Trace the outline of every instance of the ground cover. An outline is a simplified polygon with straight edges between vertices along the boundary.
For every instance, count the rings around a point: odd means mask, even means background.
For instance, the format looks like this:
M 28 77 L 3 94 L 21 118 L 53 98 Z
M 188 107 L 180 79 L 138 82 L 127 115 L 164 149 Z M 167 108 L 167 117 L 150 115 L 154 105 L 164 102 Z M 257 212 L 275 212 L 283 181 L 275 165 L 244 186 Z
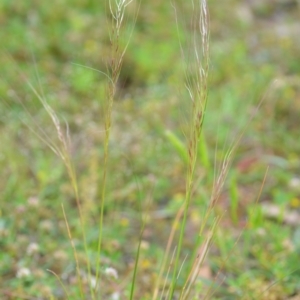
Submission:
M 207 257 L 200 270 L 195 287 L 198 297 L 213 299 L 296 299 L 299 294 L 299 222 L 300 190 L 298 129 L 300 108 L 298 19 L 300 10 L 298 2 L 264 1 L 243 2 L 231 0 L 221 4 L 216 1 L 209 1 L 210 19 L 210 60 L 209 95 L 194 189 L 184 241 L 183 259 L 193 248 L 213 189 L 214 179 L 232 145 L 246 129 L 234 154 L 224 187 L 208 223 L 213 224 L 215 218 L 221 216 Z M 54 1 L 50 3 L 33 1 L 20 3 L 5 1 L 0 3 L 1 42 L 0 121 L 1 138 L 0 157 L 1 174 L 0 249 L 0 293 L 4 299 L 66 299 L 66 294 L 56 275 L 73 299 L 81 298 L 72 246 L 69 239 L 62 204 L 77 251 L 79 264 L 85 265 L 86 257 L 76 201 L 69 177 L 63 163 L 36 134 L 40 127 L 52 140 L 57 141 L 56 131 L 46 111 L 25 81 L 29 80 L 39 93 L 44 93 L 72 139 L 71 156 L 77 175 L 79 197 L 86 222 L 86 238 L 93 276 L 96 272 L 100 209 L 99 180 L 104 154 L 106 89 L 103 74 L 87 69 L 82 65 L 105 71 L 110 49 L 107 27 L 108 9 L 103 3 L 90 1 Z M 142 224 L 146 219 L 142 237 L 137 280 L 134 299 L 150 299 L 172 225 L 184 200 L 186 185 L 185 157 L 172 138 L 185 145 L 190 103 L 185 93 L 183 70 L 178 37 L 184 46 L 193 30 L 188 25 L 192 9 L 189 2 L 177 2 L 178 30 L 173 8 L 170 2 L 142 1 L 134 31 L 123 62 L 113 109 L 103 230 L 101 291 L 103 299 L 128 299 Z M 85 298 L 90 300 L 89 287 L 93 279 L 83 267 L 80 271 Z M 128 28 L 135 15 L 134 6 L 129 6 L 126 15 Z M 128 41 L 127 30 L 121 43 Z M 117 278 L 109 270 L 118 271 Z M 180 280 L 176 288 L 183 288 Z

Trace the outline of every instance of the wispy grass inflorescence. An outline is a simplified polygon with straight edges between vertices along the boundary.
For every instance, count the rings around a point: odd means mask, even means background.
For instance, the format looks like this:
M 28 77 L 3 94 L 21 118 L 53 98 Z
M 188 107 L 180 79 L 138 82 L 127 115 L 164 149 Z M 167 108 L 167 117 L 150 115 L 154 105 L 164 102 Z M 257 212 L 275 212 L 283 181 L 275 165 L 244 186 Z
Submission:
M 78 212 L 81 231 L 84 247 L 86 258 L 86 266 L 89 277 L 91 273 L 90 263 L 88 259 L 88 251 L 85 233 L 85 222 L 81 207 L 76 172 L 71 157 L 71 141 L 69 133 L 69 127 L 67 122 L 65 122 L 65 126 L 63 126 L 56 112 L 50 105 L 42 87 L 37 69 L 35 63 L 35 73 L 38 84 L 36 88 L 18 68 L 15 69 L 22 79 L 27 85 L 33 94 L 40 102 L 47 113 L 52 123 L 54 130 L 56 133 L 56 138 L 49 135 L 49 134 L 36 120 L 29 110 L 24 101 L 24 100 L 15 95 L 16 100 L 22 107 L 27 117 L 21 119 L 21 120 L 35 136 L 51 149 L 59 158 L 61 158 L 66 168 L 71 184 L 73 190 Z M 77 252 L 64 208 L 62 203 L 63 216 L 66 223 L 68 237 L 71 245 L 76 266 L 76 273 L 81 300 L 84 296 L 81 269 L 78 257 Z M 14 66 L 14 61 L 9 55 L 8 57 Z M 62 285 L 64 290 L 66 290 L 61 281 L 59 280 L 60 284 Z M 53 275 L 54 271 L 49 270 Z
M 106 197 L 106 185 L 108 174 L 109 146 L 112 122 L 112 112 L 117 86 L 117 84 L 121 69 L 125 53 L 127 49 L 130 39 L 132 33 L 133 27 L 131 29 L 130 35 L 124 47 L 121 44 L 122 28 L 124 24 L 124 17 L 126 9 L 129 5 L 133 3 L 133 0 L 114 0 L 116 1 L 108 0 L 109 7 L 109 11 L 111 15 L 111 24 L 109 25 L 110 31 L 110 56 L 108 60 L 106 77 L 107 79 L 107 98 L 104 104 L 104 129 L 105 133 L 104 142 L 104 155 L 103 160 L 99 165 L 99 169 L 102 169 L 102 179 L 99 183 L 99 190 L 98 195 L 101 201 L 100 206 L 99 235 L 97 253 L 96 275 L 97 287 L 100 277 L 100 269 L 101 263 L 100 258 L 103 235 L 104 210 Z M 132 22 L 135 23 L 136 19 Z
M 195 171 L 197 161 L 199 140 L 201 135 L 207 102 L 208 86 L 209 56 L 209 18 L 206 0 L 202 0 L 196 3 L 192 2 L 193 6 L 193 16 L 191 20 L 191 26 L 193 30 L 192 39 L 190 44 L 191 50 L 187 58 L 184 51 L 181 46 L 182 55 L 186 68 L 186 85 L 185 85 L 192 103 L 192 108 L 187 144 L 188 159 L 186 179 L 186 190 L 183 215 L 180 227 L 180 232 L 174 264 L 171 287 L 168 297 L 169 300 L 173 299 L 175 290 L 179 276 L 179 265 L 181 252 L 183 243 L 183 239 L 187 222 L 187 218 L 192 196 L 192 192 L 194 187 Z M 188 74 L 193 74 L 193 78 Z M 175 10 L 175 14 L 177 9 L 173 6 Z

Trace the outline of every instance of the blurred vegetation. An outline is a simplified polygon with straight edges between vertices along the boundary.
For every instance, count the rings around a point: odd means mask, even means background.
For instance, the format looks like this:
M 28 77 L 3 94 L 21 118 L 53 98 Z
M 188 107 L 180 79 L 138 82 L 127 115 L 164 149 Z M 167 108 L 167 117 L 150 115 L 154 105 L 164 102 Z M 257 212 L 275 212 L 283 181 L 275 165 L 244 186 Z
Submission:
M 247 126 L 228 174 L 228 179 L 215 213 L 223 216 L 207 260 L 197 282 L 200 295 L 212 284 L 214 292 L 210 299 L 298 299 L 300 295 L 300 271 L 299 266 L 300 244 L 300 161 L 299 157 L 300 79 L 299 1 L 262 1 L 212 0 L 208 3 L 210 11 L 210 75 L 209 98 L 197 178 L 199 182 L 192 205 L 185 244 L 188 250 L 194 244 L 204 209 L 211 194 L 215 172 L 220 167 L 226 152 Z M 79 255 L 79 260 L 85 261 L 76 205 L 70 182 L 62 162 L 34 133 L 39 127 L 55 140 L 56 132 L 46 112 L 26 83 L 30 81 L 39 92 L 43 93 L 70 133 L 72 144 L 72 156 L 77 173 L 82 208 L 88 220 L 86 234 L 91 259 L 96 258 L 99 208 L 97 162 L 103 157 L 103 103 L 106 91 L 103 74 L 84 67 L 105 71 L 109 49 L 109 12 L 105 1 L 86 0 L 60 1 L 16 1 L 0 0 L 1 45 L 0 72 L 0 282 L 1 299 L 53 299 L 65 299 L 65 294 L 56 277 L 48 269 L 58 275 L 70 293 L 77 294 L 74 259 L 61 207 L 63 202 Z M 113 123 L 110 147 L 109 176 L 105 214 L 103 261 L 106 266 L 115 268 L 119 274 L 119 280 L 103 277 L 103 299 L 110 299 L 119 292 L 121 300 L 128 298 L 131 275 L 138 243 L 141 214 L 147 214 L 149 219 L 143 237 L 136 299 L 150 299 L 151 291 L 170 231 L 171 224 L 184 198 L 185 184 L 185 166 L 180 144 L 185 142 L 190 105 L 185 89 L 180 44 L 185 49 L 192 31 L 189 24 L 192 6 L 189 1 L 177 1 L 178 30 L 173 8 L 169 1 L 145 0 L 141 5 L 133 35 L 123 34 L 121 43 L 125 45 L 130 38 L 121 73 L 113 113 Z M 135 10 L 134 4 L 126 14 L 128 29 L 132 26 Z

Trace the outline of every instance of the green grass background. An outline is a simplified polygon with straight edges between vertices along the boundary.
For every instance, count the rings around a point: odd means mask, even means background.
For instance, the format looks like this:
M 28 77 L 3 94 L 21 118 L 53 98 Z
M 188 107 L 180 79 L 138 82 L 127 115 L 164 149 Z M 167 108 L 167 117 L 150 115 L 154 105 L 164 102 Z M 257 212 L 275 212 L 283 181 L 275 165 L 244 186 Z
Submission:
M 209 97 L 204 129 L 204 139 L 197 175 L 199 182 L 195 191 L 184 245 L 186 249 L 192 248 L 204 209 L 211 194 L 214 175 L 227 151 L 243 129 L 247 127 L 234 158 L 223 192 L 214 213 L 223 216 L 203 272 L 205 278 L 197 283 L 200 293 L 205 293 L 206 284 L 215 284 L 215 299 L 296 299 L 300 294 L 300 221 L 299 127 L 300 123 L 300 51 L 299 28 L 300 6 L 298 1 L 211 1 L 207 2 L 210 10 L 210 56 Z M 42 91 L 64 124 L 68 124 L 72 145 L 71 151 L 78 178 L 80 197 L 87 220 L 86 236 L 91 261 L 96 260 L 99 209 L 97 162 L 103 157 L 105 80 L 101 74 L 75 64 L 79 64 L 105 71 L 109 49 L 108 12 L 104 1 L 14 1 L 0 0 L 0 7 L 0 99 L 0 293 L 3 299 L 66 299 L 58 280 L 47 269 L 54 271 L 73 295 L 77 294 L 74 259 L 61 208 L 63 202 L 80 260 L 85 260 L 76 205 L 70 182 L 62 162 L 34 133 L 38 126 L 55 139 L 55 129 L 41 104 L 26 85 L 25 78 Z M 132 268 L 138 243 L 141 213 L 147 214 L 149 219 L 143 238 L 136 299 L 150 299 L 151 292 L 173 219 L 184 197 L 185 185 L 184 161 L 166 134 L 167 129 L 184 142 L 188 124 L 189 104 L 184 88 L 183 68 L 179 42 L 185 47 L 191 34 L 189 23 L 191 8 L 189 1 L 176 1 L 179 26 L 177 31 L 174 11 L 169 1 L 145 0 L 141 4 L 135 28 L 125 55 L 113 111 L 113 124 L 111 140 L 102 260 L 104 265 L 119 270 L 119 280 L 108 279 L 102 297 L 109 300 L 116 291 L 123 300 L 128 297 Z M 129 28 L 134 17 L 134 10 L 129 8 L 126 18 Z M 17 276 L 21 267 L 30 269 L 30 276 Z M 248 124 L 261 99 L 264 99 L 252 122 Z M 267 175 L 261 195 L 257 200 L 266 170 Z M 122 41 L 124 46 L 129 37 L 125 32 Z M 29 251 L 32 244 L 38 244 L 36 251 Z M 29 118 L 26 109 L 36 122 Z

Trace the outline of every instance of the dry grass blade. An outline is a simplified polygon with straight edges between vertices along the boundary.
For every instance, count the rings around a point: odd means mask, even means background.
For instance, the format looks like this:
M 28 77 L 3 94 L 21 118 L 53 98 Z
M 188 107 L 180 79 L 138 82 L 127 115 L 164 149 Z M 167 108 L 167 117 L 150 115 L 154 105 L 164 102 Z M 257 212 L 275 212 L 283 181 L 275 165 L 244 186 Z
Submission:
M 217 226 L 219 222 L 220 218 L 218 218 L 214 223 L 213 227 L 212 227 L 210 232 L 207 233 L 207 236 L 203 244 L 201 244 L 198 253 L 191 270 L 189 275 L 187 279 L 182 292 L 181 299 L 188 299 L 188 297 L 191 291 L 192 287 L 196 280 L 199 273 L 200 268 L 202 265 L 207 255 Z
M 80 272 L 80 267 L 77 253 L 76 249 L 72 236 L 69 226 L 63 204 L 62 206 L 63 215 L 64 217 L 66 226 L 69 239 L 70 242 L 73 250 L 73 253 L 76 264 L 76 269 L 77 279 L 79 283 L 79 287 L 80 291 L 81 299 L 84 299 L 83 292 L 82 282 Z
M 180 209 L 179 209 L 173 222 L 172 229 L 168 239 L 166 250 L 163 258 L 158 277 L 156 281 L 153 295 L 152 300 L 158 299 L 157 298 L 159 292 L 159 288 L 160 282 L 162 278 L 168 259 L 170 252 L 170 251 L 175 235 L 177 229 L 184 210 L 184 205 L 182 205 Z M 174 257 L 174 252 L 173 255 Z
M 49 269 L 47 269 L 48 272 L 54 275 L 63 289 L 63 291 L 64 291 L 67 298 L 68 299 L 70 299 L 70 297 L 67 290 L 65 286 L 58 275 L 53 271 Z

